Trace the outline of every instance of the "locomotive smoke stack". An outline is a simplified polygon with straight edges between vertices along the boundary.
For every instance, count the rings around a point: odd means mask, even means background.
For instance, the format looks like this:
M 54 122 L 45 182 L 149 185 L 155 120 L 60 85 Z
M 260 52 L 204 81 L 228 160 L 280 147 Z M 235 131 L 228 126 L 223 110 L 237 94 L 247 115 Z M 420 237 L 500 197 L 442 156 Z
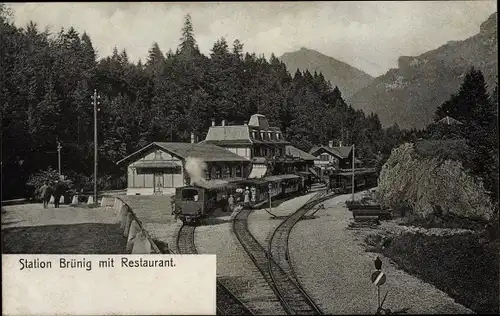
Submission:
M 185 169 L 188 174 L 190 178 L 190 184 L 193 185 L 199 184 L 204 182 L 205 180 L 203 176 L 205 171 L 207 167 L 204 161 L 200 159 L 192 157 L 188 157 L 186 160 L 185 165 Z

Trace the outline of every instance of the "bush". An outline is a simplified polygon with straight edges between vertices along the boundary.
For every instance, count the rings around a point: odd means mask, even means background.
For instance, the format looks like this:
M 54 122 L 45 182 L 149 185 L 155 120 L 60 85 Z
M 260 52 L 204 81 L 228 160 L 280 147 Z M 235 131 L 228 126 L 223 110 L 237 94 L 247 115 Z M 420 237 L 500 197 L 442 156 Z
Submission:
M 65 186 L 66 186 L 67 190 L 72 191 L 74 190 L 74 183 L 70 178 L 66 177 L 62 180 L 59 176 L 58 171 L 50 167 L 46 170 L 40 170 L 38 173 L 31 175 L 27 183 L 27 185 L 34 189 L 34 196 L 36 196 L 40 187 L 46 182 L 52 183 L 57 180 L 62 181 Z
M 392 236 L 391 242 L 385 247 L 376 247 L 377 241 L 380 246 L 381 239 L 372 238 L 371 242 L 375 244 L 371 248 L 396 262 L 400 268 L 414 275 L 444 291 L 459 303 L 464 305 L 478 313 L 498 313 L 499 309 L 499 264 L 498 240 L 492 242 L 488 236 L 476 234 L 465 234 L 446 236 L 430 236 L 422 234 L 405 233 L 397 236 Z

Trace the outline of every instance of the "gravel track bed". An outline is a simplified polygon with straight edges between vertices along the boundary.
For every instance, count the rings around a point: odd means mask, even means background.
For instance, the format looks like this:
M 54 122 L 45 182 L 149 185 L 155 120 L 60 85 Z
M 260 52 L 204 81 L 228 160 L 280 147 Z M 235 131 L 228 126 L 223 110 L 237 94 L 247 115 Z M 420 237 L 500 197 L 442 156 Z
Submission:
M 269 240 L 274 231 L 284 219 L 271 219 L 271 215 L 265 211 L 266 208 L 256 210 L 251 213 L 248 218 L 248 226 L 249 230 L 259 243 L 267 250 Z M 314 192 L 291 199 L 282 203 L 276 207 L 272 208 L 271 213 L 277 216 L 287 216 L 295 212 L 318 192 Z
M 377 308 L 377 289 L 371 282 L 370 277 L 374 270 L 373 261 L 378 254 L 364 252 L 363 240 L 367 234 L 372 233 L 377 229 L 364 228 L 353 230 L 345 229 L 353 221 L 352 215 L 345 206 L 345 201 L 350 199 L 351 195 L 341 195 L 324 202 L 325 209 L 316 213 L 317 219 L 299 221 L 292 230 L 289 241 L 290 255 L 293 265 L 302 285 L 320 307 L 325 314 L 374 314 Z M 407 313 L 413 314 L 446 313 L 472 313 L 472 311 L 457 303 L 446 294 L 433 286 L 396 268 L 392 262 L 383 256 L 379 255 L 383 263 L 383 270 L 387 276 L 387 282 L 381 288 L 381 298 L 389 291 L 383 308 L 390 308 L 393 312 L 406 308 Z M 361 196 L 362 192 L 356 195 Z
M 217 217 L 208 220 L 205 225 L 197 227 L 195 233 L 195 241 L 198 252 L 208 254 L 217 254 L 217 274 L 218 280 L 246 305 L 246 306 L 256 314 L 281 315 L 287 315 L 276 298 L 273 292 L 244 250 L 235 236 L 232 231 L 232 219 L 235 214 L 229 215 L 227 213 L 223 215 L 219 214 L 213 214 Z

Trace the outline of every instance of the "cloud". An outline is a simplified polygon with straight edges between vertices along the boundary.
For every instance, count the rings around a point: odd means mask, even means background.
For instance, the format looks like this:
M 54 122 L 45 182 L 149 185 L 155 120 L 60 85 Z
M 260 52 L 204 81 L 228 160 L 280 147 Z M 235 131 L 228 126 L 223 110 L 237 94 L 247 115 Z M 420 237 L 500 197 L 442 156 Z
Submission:
M 145 59 L 153 42 L 157 42 L 163 51 L 174 50 L 178 47 L 184 14 L 191 13 L 195 35 L 202 53 L 208 54 L 215 41 L 223 35 L 229 43 L 238 38 L 244 45 L 244 50 L 268 56 L 273 53 L 277 56 L 304 46 L 344 61 L 373 75 L 379 75 L 396 66 L 398 57 L 402 55 L 416 55 L 438 47 L 451 40 L 462 40 L 478 32 L 480 24 L 492 13 L 496 11 L 496 1 L 403 1 L 397 2 L 323 2 L 191 3 L 12 3 L 15 25 L 24 26 L 32 19 L 41 29 L 50 24 L 52 32 L 57 32 L 61 27 L 68 28 L 72 26 L 81 33 L 86 30 L 101 57 L 111 54 L 114 46 L 127 51 L 131 60 Z

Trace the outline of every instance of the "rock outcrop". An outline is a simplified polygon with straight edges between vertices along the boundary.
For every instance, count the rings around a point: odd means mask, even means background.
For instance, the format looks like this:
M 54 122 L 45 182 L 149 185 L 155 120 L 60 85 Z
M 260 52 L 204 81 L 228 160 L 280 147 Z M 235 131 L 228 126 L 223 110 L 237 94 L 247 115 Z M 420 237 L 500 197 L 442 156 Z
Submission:
M 459 161 L 450 159 L 444 159 L 439 156 L 432 157 L 419 155 L 414 144 L 406 143 L 393 150 L 390 157 L 382 169 L 379 177 L 378 198 L 383 206 L 391 208 L 409 207 L 414 215 L 424 218 L 434 215 L 442 217 L 455 217 L 467 219 L 489 221 L 493 215 L 493 207 L 489 198 L 480 181 L 468 174 Z

